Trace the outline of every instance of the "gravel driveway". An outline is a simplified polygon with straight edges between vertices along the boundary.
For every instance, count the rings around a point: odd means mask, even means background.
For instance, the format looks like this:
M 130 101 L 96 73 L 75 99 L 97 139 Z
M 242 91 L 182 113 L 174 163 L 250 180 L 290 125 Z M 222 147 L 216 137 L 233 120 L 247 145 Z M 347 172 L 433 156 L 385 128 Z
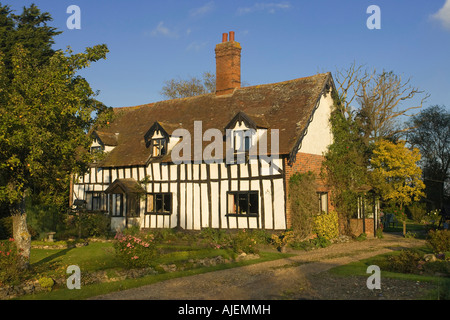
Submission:
M 411 299 L 411 294 L 426 289 L 426 284 L 416 284 L 408 282 L 414 288 L 403 288 L 407 295 L 403 296 L 399 293 L 388 289 L 399 287 L 399 284 L 392 284 L 392 280 L 382 280 L 382 291 L 375 293 L 366 288 L 366 278 L 356 277 L 335 278 L 324 272 L 334 267 L 392 251 L 401 247 L 407 248 L 424 245 L 424 240 L 414 239 L 406 239 L 399 235 L 385 234 L 383 239 L 369 238 L 362 242 L 355 241 L 334 244 L 326 248 L 309 251 L 291 251 L 297 255 L 288 258 L 241 267 L 174 279 L 123 291 L 108 294 L 91 298 L 91 300 L 268 300 L 293 299 Z

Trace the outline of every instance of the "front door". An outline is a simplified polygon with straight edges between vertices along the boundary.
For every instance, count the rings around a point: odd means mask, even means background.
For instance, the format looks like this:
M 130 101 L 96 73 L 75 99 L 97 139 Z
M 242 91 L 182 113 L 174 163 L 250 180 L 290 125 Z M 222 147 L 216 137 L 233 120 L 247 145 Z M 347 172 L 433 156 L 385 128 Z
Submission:
M 139 223 L 140 209 L 140 199 L 138 194 L 127 194 L 126 197 L 127 198 L 126 203 L 126 225 L 127 227 L 135 225 Z

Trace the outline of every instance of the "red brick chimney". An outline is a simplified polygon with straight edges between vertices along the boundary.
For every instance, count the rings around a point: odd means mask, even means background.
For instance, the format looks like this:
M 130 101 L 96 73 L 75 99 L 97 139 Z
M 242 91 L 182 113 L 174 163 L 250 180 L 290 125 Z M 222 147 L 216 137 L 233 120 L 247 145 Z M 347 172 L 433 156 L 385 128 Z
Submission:
M 235 41 L 235 34 L 233 31 L 229 33 L 229 41 L 228 38 L 228 34 L 224 32 L 222 39 L 222 43 L 216 45 L 215 51 L 216 55 L 216 96 L 232 93 L 236 88 L 240 88 L 241 82 L 241 47 L 239 43 Z

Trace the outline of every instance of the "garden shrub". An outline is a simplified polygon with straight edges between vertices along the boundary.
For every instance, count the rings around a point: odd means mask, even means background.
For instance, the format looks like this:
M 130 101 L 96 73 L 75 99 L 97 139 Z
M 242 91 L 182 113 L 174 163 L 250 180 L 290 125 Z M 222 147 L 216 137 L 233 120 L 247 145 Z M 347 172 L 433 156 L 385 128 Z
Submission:
M 64 223 L 65 215 L 58 206 L 54 205 L 46 205 L 42 204 L 34 203 L 30 199 L 26 201 L 27 223 L 30 235 L 31 235 L 32 239 L 44 239 L 47 235 L 48 232 L 55 232 L 59 231 L 64 227 Z
M 0 218 L 0 240 L 6 240 L 12 237 L 13 237 L 12 221 L 12 217 L 11 216 L 7 216 L 7 217 Z
M 291 244 L 290 242 L 290 247 L 291 247 L 296 250 L 300 250 L 309 251 L 315 248 L 316 247 L 314 243 L 312 241 L 308 240 L 298 241 L 299 240 L 294 240 Z
M 313 229 L 317 236 L 329 240 L 337 238 L 339 235 L 338 214 L 334 211 L 330 211 L 332 212 L 326 214 L 322 214 L 315 216 L 313 220 L 314 222 L 314 227 Z
M 426 204 L 424 203 L 419 203 L 415 202 L 407 207 L 407 209 L 412 220 L 418 223 L 421 223 L 424 219 L 427 213 L 426 208 Z
M 252 237 L 251 233 L 247 232 L 244 228 L 244 230 L 237 231 L 239 232 L 232 238 L 232 248 L 234 252 L 239 253 L 253 254 L 257 254 L 259 253 L 259 249 L 258 249 L 256 240 Z
M 399 254 L 393 255 L 387 258 L 388 262 L 385 267 L 387 271 L 397 272 L 402 273 L 417 273 L 420 269 L 421 255 L 417 252 L 413 250 L 401 250 Z
M 17 247 L 15 243 L 13 237 L 8 240 L 0 241 L 0 284 L 6 284 L 10 285 L 19 283 L 23 275 L 23 272 L 20 267 L 20 256 L 17 250 Z
M 286 231 L 281 233 L 282 234 L 276 235 L 278 234 L 273 234 L 271 238 L 276 248 L 280 250 L 284 247 L 291 243 L 293 241 L 294 237 L 293 231 L 289 230 Z
M 440 210 L 436 209 L 426 213 L 426 214 L 424 217 L 424 221 L 432 227 L 437 226 L 439 222 L 440 218 Z
M 320 248 L 324 248 L 330 245 L 331 245 L 331 241 L 325 237 L 319 236 L 318 237 L 310 240 L 310 241 L 315 247 Z
M 306 173 L 297 173 L 291 176 L 289 183 L 289 197 L 291 213 L 291 225 L 296 237 L 303 239 L 309 237 L 313 229 L 313 217 L 319 213 L 319 207 L 316 190 L 317 190 L 317 185 L 315 175 L 311 171 Z
M 87 213 L 83 213 L 75 215 L 67 215 L 66 220 L 63 227 L 58 228 L 56 238 L 62 240 L 70 238 L 75 238 L 102 237 L 107 238 L 112 236 L 111 231 L 111 220 L 109 216 L 103 212 L 91 212 Z
M 264 229 L 256 229 L 248 231 L 251 233 L 252 238 L 254 238 L 257 243 L 260 244 L 265 245 L 269 245 L 272 243 L 271 234 L 271 233 Z
M 434 275 L 437 273 L 448 276 L 450 275 L 450 261 L 445 259 L 445 255 L 439 256 L 434 260 L 426 260 L 421 252 L 413 249 L 408 249 L 406 250 L 401 250 L 399 254 L 392 255 L 387 258 L 386 264 L 380 267 L 384 270 L 394 272 L 414 274 L 423 274 Z
M 49 291 L 51 291 L 55 283 L 53 279 L 48 277 L 43 277 L 38 280 L 38 281 L 41 287 Z
M 432 249 L 434 253 L 444 253 L 442 252 L 450 251 L 450 231 L 448 230 L 429 230 L 427 242 L 428 246 Z
M 81 222 L 83 237 L 106 237 L 110 234 L 111 228 L 110 222 L 111 220 L 109 216 L 102 212 L 91 212 L 93 213 L 83 214 L 82 217 Z
M 114 244 L 115 252 L 116 256 L 123 265 L 130 268 L 140 268 L 152 266 L 152 263 L 157 254 L 157 252 L 153 234 L 146 234 L 139 237 L 132 235 L 125 235 L 121 233 L 118 233 L 115 238 L 116 240 Z
M 363 241 L 367 239 L 367 235 L 366 233 L 362 233 L 354 239 L 357 241 Z

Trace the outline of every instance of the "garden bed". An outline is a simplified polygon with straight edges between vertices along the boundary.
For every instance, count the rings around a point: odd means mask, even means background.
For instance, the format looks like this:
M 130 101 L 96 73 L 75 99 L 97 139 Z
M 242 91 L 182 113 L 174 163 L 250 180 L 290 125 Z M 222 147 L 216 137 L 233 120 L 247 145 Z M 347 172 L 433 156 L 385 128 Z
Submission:
M 216 266 L 222 264 L 228 264 L 248 260 L 259 259 L 260 255 L 242 253 L 234 259 L 227 259 L 222 256 L 207 257 L 198 259 L 190 259 L 186 261 L 180 261 L 176 264 L 174 263 L 162 264 L 155 267 L 132 269 L 115 269 L 87 272 L 82 272 L 81 285 L 83 286 L 100 283 L 105 283 L 121 281 L 129 279 L 135 279 L 150 275 L 155 275 L 163 273 L 170 273 L 195 269 L 196 268 Z M 7 300 L 16 298 L 25 295 L 29 295 L 42 292 L 50 291 L 55 288 L 65 288 L 66 284 L 66 277 L 53 278 L 51 277 L 43 277 L 39 280 L 29 280 L 21 284 L 16 285 L 0 286 L 0 300 Z

